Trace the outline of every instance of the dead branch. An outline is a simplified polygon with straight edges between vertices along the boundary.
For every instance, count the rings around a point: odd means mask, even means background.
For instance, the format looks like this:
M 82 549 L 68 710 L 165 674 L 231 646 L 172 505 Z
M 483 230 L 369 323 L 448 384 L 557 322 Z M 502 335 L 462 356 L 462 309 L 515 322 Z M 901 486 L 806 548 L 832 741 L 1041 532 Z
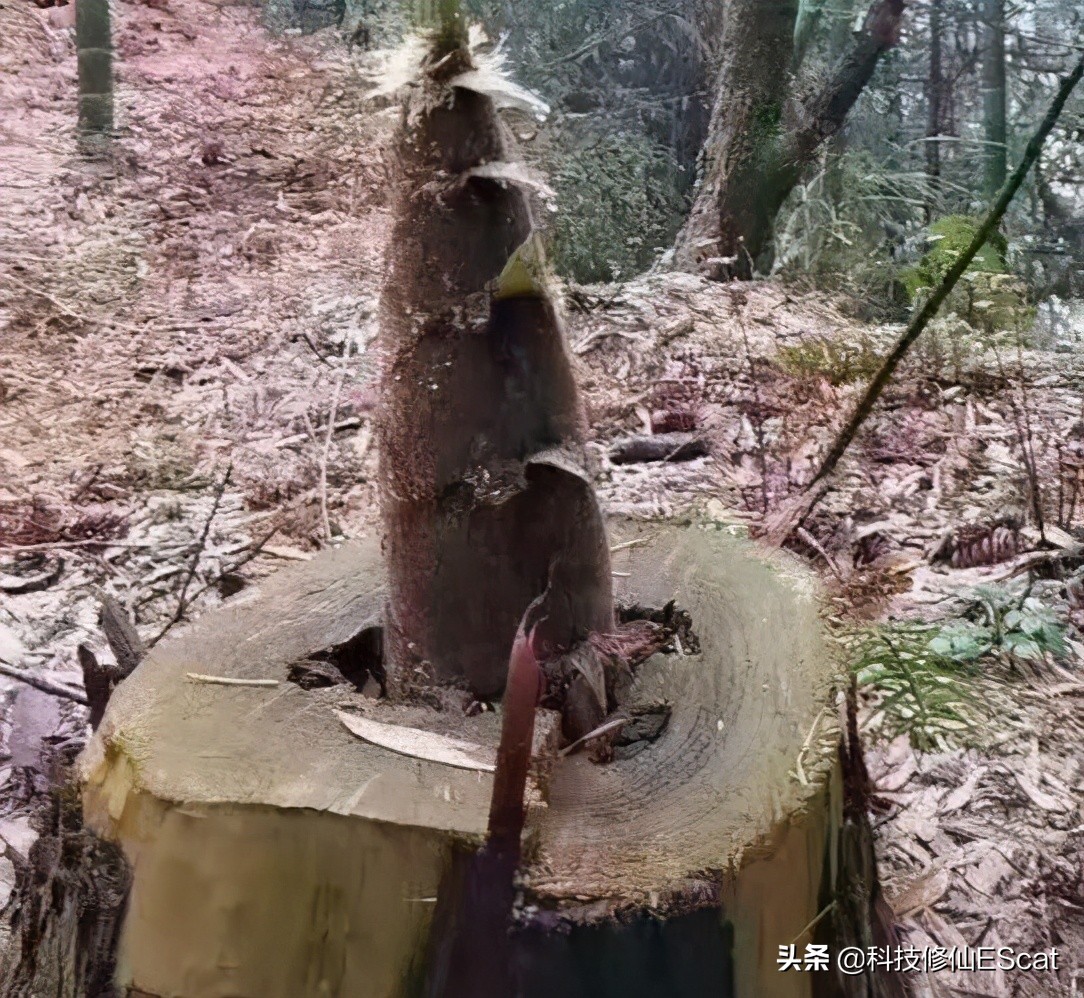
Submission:
M 118 677 L 118 681 L 131 674 L 145 655 L 146 650 L 140 637 L 123 607 L 112 597 L 102 592 L 99 598 L 101 606 L 101 626 L 116 661 Z
M 329 542 L 333 539 L 327 507 L 327 468 L 331 445 L 334 435 L 339 402 L 347 371 L 353 339 L 347 338 L 342 356 L 340 369 L 334 388 L 324 441 L 319 463 L 319 493 L 321 517 L 326 538 Z
M 33 674 L 21 669 L 0 662 L 0 673 L 48 694 L 64 698 L 85 706 L 89 703 L 84 695 L 63 685 Z
M 189 672 L 185 677 L 191 682 L 201 684 L 261 688 L 271 688 L 279 685 L 279 680 L 273 679 L 249 679 L 202 674 Z
M 178 599 L 178 604 L 173 616 L 165 626 L 147 645 L 147 649 L 154 647 L 174 625 L 182 620 L 192 601 L 188 599 L 188 590 L 198 569 L 199 561 L 205 549 L 211 527 L 220 507 L 224 494 L 232 475 L 233 468 L 231 463 L 216 490 L 211 509 L 205 521 L 187 570 Z
M 634 436 L 617 441 L 611 448 L 609 456 L 612 463 L 617 465 L 635 463 L 685 461 L 708 455 L 708 446 L 706 441 L 694 433 L 671 432 L 646 436 Z

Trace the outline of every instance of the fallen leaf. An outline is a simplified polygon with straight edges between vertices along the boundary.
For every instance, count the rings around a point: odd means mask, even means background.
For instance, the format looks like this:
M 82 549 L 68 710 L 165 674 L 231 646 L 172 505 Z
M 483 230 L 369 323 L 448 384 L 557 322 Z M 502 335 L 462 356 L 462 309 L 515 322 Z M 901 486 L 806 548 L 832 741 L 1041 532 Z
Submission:
M 452 767 L 483 772 L 495 772 L 496 752 L 476 744 L 420 729 L 381 723 L 341 711 L 336 711 L 336 715 L 349 731 L 364 741 L 400 754 Z

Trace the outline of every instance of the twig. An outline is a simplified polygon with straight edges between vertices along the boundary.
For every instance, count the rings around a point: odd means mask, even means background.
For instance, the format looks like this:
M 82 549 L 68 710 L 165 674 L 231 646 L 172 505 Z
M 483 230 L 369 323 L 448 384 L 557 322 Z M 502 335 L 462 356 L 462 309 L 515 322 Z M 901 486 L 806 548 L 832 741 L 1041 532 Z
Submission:
M 1042 543 L 1047 542 L 1043 512 L 1042 495 L 1029 410 L 1029 398 L 1026 387 L 1026 374 L 1022 358 L 1018 352 L 1018 368 L 1021 399 L 1019 404 L 1012 391 L 1006 392 L 1007 403 L 1012 414 L 1019 448 L 1027 477 L 1030 503 Z M 1000 352 L 995 344 L 993 348 L 1000 376 L 1005 380 L 1009 381 Z
M 648 543 L 653 540 L 656 535 L 645 537 L 637 538 L 611 546 L 609 550 L 611 554 L 626 549 Z
M 108 328 L 112 328 L 129 332 L 140 335 L 144 335 L 149 331 L 147 327 L 142 328 L 124 323 L 114 319 L 101 319 L 78 312 L 50 294 L 35 287 L 31 283 L 22 281 L 8 272 L 6 279 L 17 286 L 48 301 L 57 309 L 71 318 L 84 322 L 95 324 Z
M 187 597 L 188 590 L 198 569 L 199 561 L 205 549 L 211 527 L 220 507 L 223 496 L 232 476 L 232 462 L 228 467 L 219 486 L 217 487 L 210 512 L 205 521 L 187 570 L 178 599 L 178 604 L 173 616 L 161 631 L 145 645 L 148 650 L 156 645 L 174 625 L 181 621 L 191 602 Z
M 832 901 L 810 922 L 803 929 L 791 942 L 792 946 L 807 933 L 813 929 L 820 921 L 836 907 L 836 901 Z
M 540 68 L 544 70 L 550 69 L 568 62 L 574 61 L 597 47 L 610 36 L 618 33 L 626 35 L 632 35 L 644 28 L 650 26 L 660 20 L 677 14 L 677 8 L 656 12 L 654 15 L 640 20 L 627 27 L 622 24 L 593 36 L 589 41 L 572 51 L 543 64 Z
M 37 689 L 42 692 L 68 699 L 84 706 L 88 706 L 88 701 L 85 695 L 63 685 L 29 673 L 24 670 L 0 662 L 0 673 Z
M 254 544 L 236 561 L 221 570 L 211 582 L 205 584 L 192 595 L 189 601 L 189 605 L 193 604 L 206 592 L 221 581 L 224 576 L 235 572 L 261 554 L 268 543 L 282 528 L 277 525 L 262 538 Z
M 595 332 L 579 342 L 573 348 L 573 352 L 578 356 L 582 356 L 594 349 L 605 339 L 615 337 L 633 340 L 643 340 L 642 334 L 616 329 Z
M 18 554 L 85 547 L 112 547 L 132 549 L 148 549 L 158 546 L 151 542 L 110 541 L 99 538 L 89 538 L 84 540 L 68 541 L 44 542 L 35 544 L 6 546 L 0 547 L 0 555 Z
M 999 193 L 967 247 L 957 258 L 921 309 L 912 318 L 905 330 L 872 379 L 859 402 L 822 462 L 807 491 L 785 506 L 766 524 L 765 537 L 774 545 L 781 545 L 804 520 L 823 493 L 816 491 L 833 472 L 877 402 L 904 357 L 935 315 L 975 257 L 999 225 L 1006 211 L 1041 152 L 1044 141 L 1057 122 L 1066 102 L 1084 74 L 1084 55 L 1062 83 L 1043 120 L 1029 141 L 1022 159 Z
M 753 424 L 758 453 L 757 455 L 761 480 L 761 514 L 766 514 L 769 507 L 769 495 L 766 441 L 764 431 L 764 411 L 756 369 L 744 317 L 747 297 L 743 294 L 733 298 L 731 304 L 741 331 L 750 378 L 753 388 L 754 404 L 756 408 L 756 418 Z M 825 559 L 834 570 L 831 560 L 825 554 Z
M 573 753 L 586 743 L 623 726 L 629 722 L 630 718 L 626 717 L 619 717 L 604 723 L 570 744 L 559 751 L 559 756 L 564 757 Z
M 327 468 L 331 446 L 334 435 L 338 406 L 348 367 L 348 362 L 353 341 L 347 337 L 341 362 L 341 367 L 335 384 L 323 447 L 319 463 L 319 494 L 321 517 L 326 538 L 329 542 L 333 539 L 327 507 Z
M 188 672 L 185 677 L 191 682 L 204 684 L 243 687 L 254 687 L 267 688 L 279 686 L 281 681 L 273 679 L 247 679 L 208 675 Z
M 837 565 L 813 534 L 804 527 L 799 527 L 797 530 L 797 536 L 823 558 L 829 568 L 837 578 L 842 581 L 843 577 Z
M 301 443 L 308 439 L 315 439 L 315 433 L 308 419 L 307 414 L 303 414 L 307 422 L 306 432 L 292 435 L 281 439 L 274 444 L 275 448 L 279 449 Z M 337 423 L 334 428 L 336 432 L 360 427 L 362 422 L 358 417 L 350 417 Z

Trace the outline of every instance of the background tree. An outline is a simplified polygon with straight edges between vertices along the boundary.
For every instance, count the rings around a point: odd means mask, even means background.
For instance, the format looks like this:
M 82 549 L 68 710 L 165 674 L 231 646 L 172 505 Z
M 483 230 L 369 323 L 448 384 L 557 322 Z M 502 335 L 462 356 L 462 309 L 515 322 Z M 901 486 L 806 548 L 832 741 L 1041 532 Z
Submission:
M 783 68 L 792 65 L 800 5 L 798 0 L 761 1 L 733 0 L 725 9 L 720 62 L 715 80 L 712 117 L 704 149 L 701 183 L 687 223 L 678 238 L 675 257 L 680 266 L 703 266 L 712 277 L 751 276 L 754 268 L 770 266 L 772 232 L 776 215 L 825 140 L 838 133 L 883 54 L 898 42 L 903 0 L 878 0 L 869 10 L 851 45 L 822 83 L 805 94 Z
M 113 127 L 112 41 L 109 0 L 81 0 L 76 9 L 76 39 L 78 52 L 79 108 L 80 130 L 88 136 L 109 134 Z
M 932 197 L 940 189 L 941 158 L 940 145 L 943 113 L 942 108 L 945 88 L 942 56 L 943 0 L 930 0 L 929 13 L 929 72 L 926 92 L 927 108 L 927 123 L 925 156 L 927 180 Z M 927 220 L 933 215 L 933 204 L 927 204 Z
M 984 0 L 983 10 L 984 28 L 983 77 L 985 160 L 985 194 L 993 197 L 1001 187 L 1007 174 L 1007 104 L 1004 0 Z

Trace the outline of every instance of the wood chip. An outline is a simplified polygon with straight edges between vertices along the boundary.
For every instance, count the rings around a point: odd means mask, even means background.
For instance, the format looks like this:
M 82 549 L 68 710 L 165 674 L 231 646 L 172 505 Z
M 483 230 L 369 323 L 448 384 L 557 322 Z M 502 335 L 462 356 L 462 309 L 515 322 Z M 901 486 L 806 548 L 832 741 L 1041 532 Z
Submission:
M 889 902 L 898 919 L 929 908 L 943 897 L 949 888 L 951 876 L 949 870 L 941 866 L 926 871 L 912 880 L 891 898 Z
M 940 815 L 946 814 L 961 809 L 969 803 L 980 781 L 987 771 L 987 767 L 979 766 L 970 774 L 964 783 L 950 792 L 943 801 L 938 811 Z
M 1071 803 L 1048 793 L 1039 788 L 1037 782 L 1028 775 L 1014 770 L 1013 774 L 1021 788 L 1030 800 L 1037 806 L 1046 811 L 1058 813 L 1068 812 L 1072 807 Z

